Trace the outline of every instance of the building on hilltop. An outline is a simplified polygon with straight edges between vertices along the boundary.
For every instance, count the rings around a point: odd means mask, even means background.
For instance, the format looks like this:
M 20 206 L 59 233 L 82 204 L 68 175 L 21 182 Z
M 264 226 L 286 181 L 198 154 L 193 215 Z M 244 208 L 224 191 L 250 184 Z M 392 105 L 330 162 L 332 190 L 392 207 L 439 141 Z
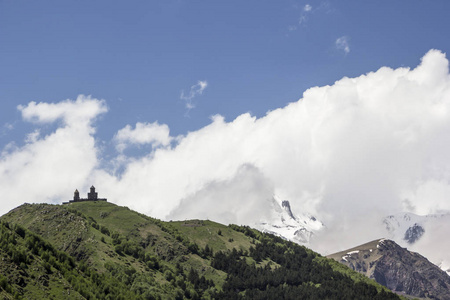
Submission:
M 74 193 L 73 201 L 79 201 L 80 200 L 79 191 L 76 189 Z
M 95 192 L 95 187 L 93 186 L 91 186 L 90 191 L 88 194 L 88 200 L 97 200 L 98 198 L 98 194 L 99 193 Z
M 107 199 L 105 198 L 98 198 L 98 194 L 95 190 L 95 186 L 91 186 L 90 191 L 87 195 L 89 197 L 85 198 L 80 198 L 79 193 L 80 192 L 76 189 L 74 193 L 73 199 L 68 201 L 69 202 L 63 202 L 63 204 L 65 204 L 77 202 L 90 201 L 107 201 Z

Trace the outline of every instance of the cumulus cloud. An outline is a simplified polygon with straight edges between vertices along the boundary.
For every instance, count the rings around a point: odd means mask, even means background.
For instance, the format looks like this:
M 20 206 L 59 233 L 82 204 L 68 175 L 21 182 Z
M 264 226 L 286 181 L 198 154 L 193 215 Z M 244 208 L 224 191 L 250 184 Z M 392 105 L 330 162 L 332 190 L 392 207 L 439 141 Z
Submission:
M 137 145 L 150 144 L 152 147 L 167 146 L 169 145 L 172 139 L 169 128 L 166 124 L 159 125 L 158 122 L 150 123 L 144 123 L 138 122 L 134 129 L 129 125 L 127 125 L 123 128 L 118 131 L 114 137 L 114 141 L 116 142 L 116 147 L 117 151 L 122 152 L 130 145 Z
M 346 247 L 379 237 L 380 232 L 374 229 L 378 220 L 389 214 L 414 207 L 418 214 L 450 209 L 448 190 L 442 187 L 438 198 L 434 189 L 425 187 L 431 184 L 448 187 L 450 163 L 447 154 L 450 143 L 449 88 L 448 61 L 440 51 L 432 50 L 424 56 L 421 64 L 413 70 L 407 68 L 391 69 L 386 67 L 356 78 L 343 78 L 331 86 L 315 87 L 306 91 L 301 99 L 284 107 L 270 112 L 261 119 L 246 113 L 229 122 L 216 115 L 210 125 L 180 138 L 177 145 L 170 149 L 157 149 L 152 155 L 130 163 L 119 180 L 102 171 L 98 173 L 98 181 L 105 183 L 117 202 L 159 217 L 177 215 L 176 207 L 195 207 L 209 199 L 208 216 L 219 215 L 224 210 L 225 196 L 219 186 L 230 186 L 238 179 L 239 169 L 246 165 L 253 165 L 273 187 L 273 192 L 281 198 L 290 200 L 294 209 L 308 211 L 320 217 L 336 238 L 332 247 Z M 228 208 L 232 211 L 234 194 L 230 192 Z M 236 218 L 236 222 L 245 224 L 246 218 Z M 347 235 L 352 230 L 361 234 Z M 134 199 L 131 204 L 126 198 Z
M 50 123 L 60 119 L 67 125 L 73 126 L 80 125 L 89 125 L 92 120 L 98 115 L 107 111 L 107 107 L 105 101 L 93 99 L 89 96 L 82 96 L 84 95 L 78 97 L 75 101 L 67 100 L 57 103 L 50 103 L 40 102 L 42 103 L 30 102 L 27 106 L 19 105 L 17 110 L 21 111 L 24 120 L 35 123 Z
M 181 93 L 180 98 L 181 99 L 185 101 L 185 106 L 187 110 L 186 115 L 188 114 L 191 109 L 195 108 L 195 105 L 192 100 L 195 96 L 201 95 L 208 85 L 207 81 L 206 80 L 202 81 L 199 80 L 196 84 L 192 86 L 187 94 L 185 94 L 184 89 Z
M 93 120 L 107 109 L 103 101 L 83 97 L 54 104 L 33 103 L 20 107 L 24 120 L 37 123 L 63 121 L 55 132 L 43 137 L 37 131 L 29 136 L 29 143 L 19 148 L 12 146 L 3 152 L 0 162 L 0 187 L 4 192 L 4 199 L 11 199 L 9 208 L 24 202 L 65 200 L 72 189 L 87 187 L 93 182 L 102 194 L 111 201 L 159 218 L 216 218 L 221 221 L 248 224 L 251 217 L 268 213 L 264 208 L 272 194 L 290 201 L 293 210 L 310 212 L 326 224 L 328 230 L 314 241 L 314 248 L 338 250 L 381 237 L 377 225 L 384 216 L 405 210 L 421 214 L 450 210 L 450 159 L 448 155 L 450 144 L 450 81 L 447 58 L 440 51 L 431 50 L 423 58 L 419 66 L 413 69 L 405 68 L 392 69 L 387 67 L 355 78 L 343 78 L 332 85 L 307 89 L 300 100 L 270 112 L 260 119 L 246 113 L 229 122 L 219 115 L 213 117 L 210 124 L 198 130 L 177 138 L 171 147 L 157 147 L 143 157 L 123 160 L 125 168 L 120 175 L 112 174 L 98 165 L 98 152 L 94 138 Z M 138 123 L 134 129 L 130 126 L 120 130 L 114 139 L 126 143 L 153 143 L 164 146 L 171 140 L 167 126 L 155 123 Z
M 343 37 L 339 37 L 335 42 L 336 47 L 339 51 L 340 50 L 344 51 L 345 54 L 348 54 L 350 51 L 349 38 L 346 36 L 341 36 Z
M 107 111 L 106 102 L 84 96 L 80 96 L 74 101 L 68 100 L 58 103 L 38 103 L 32 102 L 27 105 L 18 107 L 24 120 L 42 124 L 55 121 L 61 118 L 62 124 L 57 130 L 41 138 L 39 128 L 27 135 L 25 145 L 21 147 L 9 144 L 4 148 L 0 157 L 0 189 L 2 193 L 2 214 L 25 202 L 54 202 L 59 203 L 68 197 L 68 191 L 84 186 L 98 162 L 97 151 L 93 135 L 95 131 L 92 122 L 97 116 Z

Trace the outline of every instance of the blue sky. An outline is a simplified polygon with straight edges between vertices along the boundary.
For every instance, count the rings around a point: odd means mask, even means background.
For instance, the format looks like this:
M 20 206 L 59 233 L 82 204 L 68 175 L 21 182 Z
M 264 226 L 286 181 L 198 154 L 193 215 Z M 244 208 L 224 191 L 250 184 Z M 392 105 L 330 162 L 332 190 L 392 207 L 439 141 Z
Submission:
M 69 199 L 76 187 L 82 195 L 94 183 L 101 197 L 161 219 L 209 218 L 224 223 L 250 224 L 270 215 L 272 197 L 289 200 L 294 213 L 312 213 L 327 226 L 333 239 L 325 245 L 334 252 L 383 236 L 375 228 L 386 215 L 405 211 L 420 214 L 450 212 L 450 78 L 448 66 L 450 1 L 8 1 L 0 0 L 0 190 L 2 194 L 0 215 L 25 202 L 60 203 Z M 434 261 L 450 260 L 435 253 Z M 441 236 L 449 236 L 448 228 L 442 227 Z M 358 228 L 354 235 L 345 234 L 350 228 Z
M 20 116 L 15 106 L 33 101 L 56 102 L 83 94 L 106 100 L 110 111 L 98 125 L 99 137 L 108 141 L 120 127 L 140 121 L 166 123 L 174 136 L 198 129 L 209 123 L 211 115 L 220 114 L 230 120 L 247 111 L 259 117 L 267 112 L 299 99 L 308 87 L 331 84 L 344 76 L 351 77 L 377 70 L 381 66 L 414 66 L 429 49 L 434 48 L 447 52 L 450 46 L 448 37 L 449 20 L 447 14 L 450 8 L 448 1 L 313 1 L 135 1 L 131 3 L 124 1 L 0 1 L 0 97 L 2 105 L 0 116 L 3 123 L 15 124 Z M 196 106 L 187 113 L 180 92 L 187 91 L 200 80 L 208 81 L 208 85 L 203 94 L 191 99 Z M 336 42 L 341 36 L 347 40 L 349 52 L 337 48 Z M 3 144 L 18 135 L 12 130 L 1 137 Z M 16 130 L 20 130 L 21 124 L 17 124 Z

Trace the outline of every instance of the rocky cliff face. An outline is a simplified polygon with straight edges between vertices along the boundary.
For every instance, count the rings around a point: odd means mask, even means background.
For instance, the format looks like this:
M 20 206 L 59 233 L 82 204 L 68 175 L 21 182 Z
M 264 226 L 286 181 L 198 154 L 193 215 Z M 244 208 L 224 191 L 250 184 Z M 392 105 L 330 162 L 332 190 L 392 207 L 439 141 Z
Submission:
M 404 236 L 404 240 L 409 244 L 412 244 L 418 240 L 422 236 L 425 231 L 423 227 L 420 225 L 416 223 L 415 224 L 407 229 Z
M 410 295 L 415 297 L 437 299 L 450 299 L 450 276 L 418 253 L 411 252 L 390 240 L 380 239 L 345 251 L 327 256 L 332 258 L 369 277 L 374 279 L 379 283 L 398 293 Z

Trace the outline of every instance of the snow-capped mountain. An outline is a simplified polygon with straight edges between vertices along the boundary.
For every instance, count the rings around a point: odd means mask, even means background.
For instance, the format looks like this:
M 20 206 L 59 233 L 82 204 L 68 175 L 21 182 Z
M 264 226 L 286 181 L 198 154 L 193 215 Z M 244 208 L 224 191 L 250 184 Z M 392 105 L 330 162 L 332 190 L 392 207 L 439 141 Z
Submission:
M 450 213 L 440 214 L 431 214 L 422 216 L 411 213 L 400 213 L 388 216 L 382 221 L 387 231 L 386 237 L 392 239 L 402 246 L 410 248 L 425 255 L 445 271 L 450 275 L 450 256 L 440 252 L 449 252 L 447 251 L 431 251 L 432 247 L 441 248 L 447 248 L 444 244 L 448 239 L 444 237 L 444 239 L 440 239 L 443 233 L 442 229 L 449 228 L 446 226 L 450 225 Z M 432 256 L 428 257 L 428 253 Z
M 380 227 L 385 230 L 384 237 L 392 240 L 402 246 L 425 255 L 428 259 L 445 271 L 450 275 L 450 255 L 447 249 L 450 248 L 450 241 L 447 237 L 448 228 L 450 228 L 450 211 L 449 213 L 426 215 L 422 216 L 411 213 L 400 213 L 388 216 L 381 220 Z M 271 233 L 286 239 L 311 248 L 311 240 L 314 235 L 319 238 L 318 233 L 323 232 L 327 230 L 326 226 L 317 218 L 306 212 L 298 213 L 294 213 L 289 201 L 281 199 L 274 195 L 268 202 L 270 212 L 269 216 L 258 222 L 249 225 L 261 231 Z
M 427 216 L 421 216 L 411 213 L 400 213 L 388 216 L 382 221 L 388 233 L 388 238 L 396 241 L 402 244 L 405 242 L 409 244 L 412 244 L 419 240 L 425 232 L 424 224 L 432 217 L 431 215 Z
M 294 215 L 291 208 L 289 201 L 279 199 L 278 197 L 274 196 L 271 202 L 272 210 L 272 215 L 270 219 L 254 224 L 254 227 L 262 231 L 274 234 L 303 245 L 308 244 L 312 235 L 316 232 L 322 230 L 324 227 L 323 223 L 318 220 L 313 216 L 311 214 L 305 213 Z
M 422 216 L 411 213 L 400 213 L 388 216 L 382 221 L 388 233 L 388 238 L 392 239 L 396 241 L 401 244 L 407 243 L 407 244 L 411 245 L 420 240 L 420 239 L 426 232 L 426 228 L 439 222 L 450 220 L 450 213 L 442 214 L 431 214 Z

